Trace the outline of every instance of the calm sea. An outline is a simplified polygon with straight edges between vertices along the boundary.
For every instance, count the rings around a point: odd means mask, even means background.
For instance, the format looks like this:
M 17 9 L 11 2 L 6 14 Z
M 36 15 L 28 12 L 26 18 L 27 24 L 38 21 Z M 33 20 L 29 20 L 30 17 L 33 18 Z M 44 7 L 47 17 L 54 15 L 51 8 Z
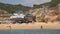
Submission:
M 44 30 L 37 29 L 33 30 L 0 30 L 0 34 L 60 34 L 60 30 L 56 29 L 58 30 Z

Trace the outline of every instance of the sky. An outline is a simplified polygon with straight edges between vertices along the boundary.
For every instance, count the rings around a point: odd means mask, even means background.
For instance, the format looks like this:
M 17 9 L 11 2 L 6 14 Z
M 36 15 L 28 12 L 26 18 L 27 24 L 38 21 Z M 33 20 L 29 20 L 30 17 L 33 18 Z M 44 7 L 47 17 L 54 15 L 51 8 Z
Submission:
M 21 4 L 25 6 L 28 6 L 33 7 L 34 4 L 38 4 L 36 5 L 41 4 L 46 2 L 50 2 L 52 0 L 0 0 L 0 2 L 4 3 L 13 4 Z

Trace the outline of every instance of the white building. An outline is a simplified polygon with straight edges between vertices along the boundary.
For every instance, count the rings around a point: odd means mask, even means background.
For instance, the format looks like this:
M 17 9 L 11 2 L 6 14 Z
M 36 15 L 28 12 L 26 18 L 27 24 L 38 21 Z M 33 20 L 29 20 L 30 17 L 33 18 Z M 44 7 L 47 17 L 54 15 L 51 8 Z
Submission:
M 11 18 L 24 18 L 25 15 L 21 12 L 23 11 L 17 13 L 13 13 L 13 15 L 9 18 L 13 19 Z

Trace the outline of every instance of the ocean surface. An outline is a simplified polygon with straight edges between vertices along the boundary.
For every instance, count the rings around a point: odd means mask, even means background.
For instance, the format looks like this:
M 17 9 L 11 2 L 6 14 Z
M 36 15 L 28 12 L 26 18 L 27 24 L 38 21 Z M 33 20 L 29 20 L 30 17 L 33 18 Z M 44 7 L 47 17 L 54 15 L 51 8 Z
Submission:
M 39 29 L 35 29 L 33 30 L 0 30 L 0 34 L 60 34 L 60 30 L 59 29 L 53 30 L 43 30 Z

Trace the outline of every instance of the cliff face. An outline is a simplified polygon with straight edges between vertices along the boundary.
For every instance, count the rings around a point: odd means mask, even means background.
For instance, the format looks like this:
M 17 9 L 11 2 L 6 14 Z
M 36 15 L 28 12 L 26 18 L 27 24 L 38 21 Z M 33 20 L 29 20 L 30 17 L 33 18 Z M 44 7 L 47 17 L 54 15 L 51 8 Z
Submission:
M 46 19 L 47 17 L 49 21 L 60 21 L 60 8 L 59 7 L 55 7 L 57 8 L 54 8 L 52 12 L 51 12 L 47 15 L 45 17 Z
M 60 15 L 60 10 L 59 9 L 55 9 L 54 11 L 49 14 L 49 15 L 53 16 L 58 15 Z

